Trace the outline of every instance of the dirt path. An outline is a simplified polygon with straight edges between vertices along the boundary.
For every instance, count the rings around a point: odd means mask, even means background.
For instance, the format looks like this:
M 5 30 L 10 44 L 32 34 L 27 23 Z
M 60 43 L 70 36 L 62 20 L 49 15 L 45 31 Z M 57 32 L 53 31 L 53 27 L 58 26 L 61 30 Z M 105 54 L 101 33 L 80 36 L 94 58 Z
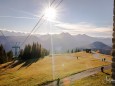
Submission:
M 74 81 L 88 76 L 95 74 L 99 72 L 101 72 L 101 67 L 96 67 L 98 68 L 94 68 L 86 70 L 81 72 L 67 77 L 60 80 L 60 86 L 64 86 L 64 84 L 69 83 L 70 84 Z M 53 81 L 55 82 L 52 82 L 46 85 L 41 85 L 44 86 L 57 86 L 57 81 Z M 106 65 L 108 66 L 103 66 L 105 70 L 112 68 L 111 67 L 111 65 Z
M 102 58 L 100 58 L 99 54 L 94 52 L 92 53 L 94 53 L 93 56 L 93 57 L 97 59 L 102 60 Z M 111 62 L 113 61 L 107 60 L 104 62 Z

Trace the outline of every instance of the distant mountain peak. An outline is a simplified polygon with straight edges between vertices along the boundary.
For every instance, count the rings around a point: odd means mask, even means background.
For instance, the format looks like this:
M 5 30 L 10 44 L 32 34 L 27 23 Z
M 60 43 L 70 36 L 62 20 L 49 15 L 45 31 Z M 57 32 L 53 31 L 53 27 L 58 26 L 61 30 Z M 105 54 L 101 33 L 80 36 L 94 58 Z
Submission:
M 59 34 L 61 35 L 59 36 L 66 37 L 72 37 L 72 35 L 68 33 L 64 32 Z
M 99 46 L 109 46 L 107 45 L 102 42 L 96 41 L 97 42 L 93 42 L 92 45 Z
M 85 34 L 78 34 L 78 36 L 88 36 Z
M 62 32 L 62 33 L 59 34 L 61 35 L 70 35 L 70 34 L 66 32 Z
M 77 35 L 75 36 L 77 37 L 79 37 L 82 38 L 80 37 L 85 38 L 89 38 L 91 36 L 89 36 L 85 34 L 79 34 Z M 91 38 L 92 38 L 93 37 L 91 37 Z
M 105 48 L 111 49 L 111 47 L 107 45 L 102 42 L 96 41 L 97 42 L 93 42 L 90 46 L 93 48 L 102 49 L 107 49 Z
M 91 44 L 95 44 L 100 43 L 98 44 L 102 44 L 106 45 L 102 42 L 96 41 Z

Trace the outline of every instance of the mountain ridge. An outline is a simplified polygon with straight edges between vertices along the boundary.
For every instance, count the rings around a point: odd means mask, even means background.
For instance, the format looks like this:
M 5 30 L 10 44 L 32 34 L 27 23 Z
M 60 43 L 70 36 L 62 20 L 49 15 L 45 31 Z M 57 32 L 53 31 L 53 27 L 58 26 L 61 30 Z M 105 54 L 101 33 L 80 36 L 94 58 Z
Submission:
M 56 52 L 61 52 L 65 51 L 64 52 L 68 50 L 69 49 L 80 48 L 82 47 L 90 44 L 97 41 L 100 42 L 101 42 L 111 47 L 112 45 L 112 39 L 110 38 L 102 38 L 92 37 L 85 34 L 72 35 L 68 33 L 63 33 L 59 34 L 52 34 L 52 38 L 51 40 L 51 35 L 49 34 L 43 35 L 37 34 L 39 35 L 33 35 L 29 37 L 22 47 L 23 49 L 25 45 L 28 44 L 32 44 L 33 42 L 37 42 L 41 44 L 44 47 L 49 50 L 51 50 L 52 45 L 54 50 Z M 9 43 L 7 43 L 3 36 L 0 36 L 0 43 L 4 45 L 8 50 L 12 49 L 12 45 L 13 46 L 17 43 L 15 42 L 20 42 L 20 44 L 23 43 L 23 42 L 27 36 L 27 34 L 25 35 L 20 35 L 20 33 L 18 37 L 18 33 L 17 36 L 7 36 L 7 40 L 8 38 L 9 42 L 11 42 L 11 45 L 9 45 Z

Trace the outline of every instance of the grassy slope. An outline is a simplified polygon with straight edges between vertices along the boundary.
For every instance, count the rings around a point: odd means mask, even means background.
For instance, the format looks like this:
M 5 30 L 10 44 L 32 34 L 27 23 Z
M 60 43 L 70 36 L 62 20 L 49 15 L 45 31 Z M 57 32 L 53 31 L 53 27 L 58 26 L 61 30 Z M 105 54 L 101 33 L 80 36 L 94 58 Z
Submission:
M 109 57 L 111 56 L 109 55 L 100 54 L 101 59 L 102 58 L 106 58 L 106 60 L 111 60 L 113 59 Z
M 101 72 L 99 73 L 98 73 L 94 75 L 81 79 L 74 82 L 71 86 L 111 86 L 111 83 L 108 81 L 106 81 L 106 76 L 110 77 L 110 75 L 107 75 Z M 111 72 L 112 71 L 108 70 L 105 72 L 111 74 Z
M 4 69 L 0 71 L 0 86 L 6 85 L 15 86 L 21 86 L 19 85 L 24 86 L 22 85 L 31 86 L 36 85 L 47 81 L 52 80 L 52 58 L 49 56 L 45 57 L 45 58 L 38 61 L 34 63 L 28 67 L 24 67 L 20 69 L 19 69 L 22 64 L 15 67 L 16 68 L 6 69 L 6 70 Z M 93 55 L 83 52 L 79 52 L 79 53 L 70 54 L 66 54 L 56 55 L 54 56 L 55 68 L 55 78 L 61 77 L 59 78 L 61 78 L 77 72 L 91 68 L 98 67 L 98 66 L 110 64 L 111 63 L 106 62 L 103 62 L 94 58 L 93 59 Z M 77 60 L 76 56 L 79 56 L 79 59 Z M 0 66 L 1 67 L 7 64 L 4 64 Z M 110 55 L 109 57 L 111 57 Z M 106 58 L 106 55 L 105 56 Z M 3 71 L 5 72 L 2 72 Z

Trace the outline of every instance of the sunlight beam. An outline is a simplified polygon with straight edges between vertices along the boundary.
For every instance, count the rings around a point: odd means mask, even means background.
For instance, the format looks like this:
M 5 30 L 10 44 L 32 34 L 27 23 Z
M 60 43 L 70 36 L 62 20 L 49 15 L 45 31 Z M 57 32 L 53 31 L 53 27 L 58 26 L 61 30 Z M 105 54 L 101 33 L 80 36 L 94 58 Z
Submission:
M 45 13 L 45 18 L 49 21 L 57 19 L 56 18 L 56 9 L 49 7 L 50 8 L 46 8 Z

